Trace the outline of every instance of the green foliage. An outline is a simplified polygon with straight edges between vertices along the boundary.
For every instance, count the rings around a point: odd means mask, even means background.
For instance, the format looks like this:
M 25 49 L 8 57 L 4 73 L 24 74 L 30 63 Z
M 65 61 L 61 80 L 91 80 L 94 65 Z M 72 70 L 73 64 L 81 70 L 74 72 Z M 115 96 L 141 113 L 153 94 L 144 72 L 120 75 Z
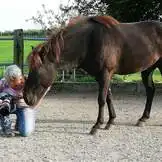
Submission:
M 151 19 L 158 20 L 160 15 L 161 13 L 162 15 L 162 10 L 160 5 L 160 0 L 96 0 L 74 0 L 74 4 L 70 6 L 65 6 L 61 8 L 61 10 L 68 13 L 69 12 L 72 10 L 74 10 L 79 13 L 77 14 L 84 15 L 110 15 L 122 22 L 134 22 L 143 20 L 147 20 Z
M 58 14 L 55 13 L 52 9 L 48 9 L 43 3 L 42 8 L 42 10 L 37 11 L 37 15 L 34 16 L 26 21 L 32 21 L 36 24 L 42 25 L 42 29 L 47 30 L 48 28 L 52 29 L 53 28 L 58 28 L 66 25 L 66 22 L 72 17 L 74 17 L 80 15 L 86 16 L 97 15 L 110 15 L 122 22 L 133 22 L 137 21 L 153 19 L 156 20 L 160 19 L 159 15 L 162 15 L 162 7 L 160 1 L 161 0 L 73 0 L 73 2 L 67 1 L 69 2 L 65 5 L 61 4 L 60 7 Z
M 45 31 L 44 30 L 40 30 L 34 29 L 36 30 L 31 29 L 33 30 L 24 30 L 23 33 L 24 37 L 37 37 L 35 38 L 40 37 L 45 37 Z
M 100 0 L 103 2 L 107 4 L 108 5 L 107 12 L 109 14 L 113 16 L 120 21 L 125 22 L 132 22 L 151 19 L 157 20 L 159 18 L 160 12 L 160 1 L 158 0 L 133 0 L 135 1 L 129 0 Z
M 69 12 L 73 11 L 78 15 L 82 15 L 87 16 L 100 14 L 101 15 L 106 14 L 107 9 L 107 5 L 99 0 L 74 0 L 74 3 L 72 5 L 68 6 L 63 6 L 63 4 L 60 8 L 60 10 L 64 12 L 65 13 L 71 13 Z
M 23 30 L 23 33 L 24 37 L 36 37 L 34 38 L 41 37 L 45 37 L 46 33 L 45 30 L 31 29 L 27 30 Z M 0 32 L 0 38 L 12 38 L 13 36 L 13 31 L 3 31 L 5 32 Z
M 9 37 L 13 36 L 13 31 L 3 31 L 5 32 L 1 32 L 1 37 L 4 36 Z

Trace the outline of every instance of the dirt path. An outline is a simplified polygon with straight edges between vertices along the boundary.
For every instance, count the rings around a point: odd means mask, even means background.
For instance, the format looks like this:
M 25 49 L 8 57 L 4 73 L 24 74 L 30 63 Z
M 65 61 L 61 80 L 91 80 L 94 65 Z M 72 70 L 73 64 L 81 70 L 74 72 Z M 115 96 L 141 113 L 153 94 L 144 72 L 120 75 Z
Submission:
M 88 162 L 96 161 L 101 162 L 133 162 L 137 161 L 142 162 L 162 162 L 162 112 L 162 96 L 156 95 L 153 105 L 151 117 L 150 121 L 148 122 L 148 126 L 141 128 L 134 126 L 144 109 L 145 97 L 141 96 L 126 95 L 120 94 L 114 96 L 114 104 L 116 109 L 117 117 L 116 121 L 117 125 L 113 126 L 109 131 L 101 130 L 94 136 L 88 135 L 91 128 L 97 117 L 97 94 L 76 94 L 58 94 L 54 96 L 47 96 L 42 103 L 38 112 L 37 113 L 36 131 L 29 137 L 22 137 L 6 138 L 0 137 L 0 162 L 8 162 L 12 161 L 16 162 L 23 161 L 31 162 L 35 161 L 40 162 L 51 162 L 55 161 L 64 162 L 72 161 L 77 162 L 83 161 Z M 107 121 L 107 110 L 105 107 L 105 116 Z

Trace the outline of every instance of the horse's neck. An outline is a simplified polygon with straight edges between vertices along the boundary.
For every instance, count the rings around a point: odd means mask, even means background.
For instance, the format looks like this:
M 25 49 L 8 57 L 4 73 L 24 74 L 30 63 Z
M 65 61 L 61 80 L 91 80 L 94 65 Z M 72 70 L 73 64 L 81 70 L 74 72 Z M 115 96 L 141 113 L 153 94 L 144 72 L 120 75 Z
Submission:
M 89 32 L 86 27 L 87 26 L 85 26 L 78 28 L 74 29 L 74 31 L 70 31 L 66 36 L 65 34 L 64 41 L 64 48 L 60 56 L 61 61 L 63 66 L 70 65 L 74 67 L 78 66 L 80 63 L 85 57 L 87 53 L 88 43 L 88 32 Z
M 63 53 L 63 54 L 60 58 L 59 68 L 60 67 L 64 69 L 71 69 L 79 66 L 80 62 L 81 54 L 80 52 L 72 53 L 74 52 L 65 52 L 67 53 Z

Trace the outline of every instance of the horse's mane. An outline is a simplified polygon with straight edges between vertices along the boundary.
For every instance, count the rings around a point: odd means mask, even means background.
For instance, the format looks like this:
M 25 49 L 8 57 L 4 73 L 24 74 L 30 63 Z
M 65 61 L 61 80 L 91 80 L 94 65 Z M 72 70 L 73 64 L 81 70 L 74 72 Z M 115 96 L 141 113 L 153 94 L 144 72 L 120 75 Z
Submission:
M 71 18 L 68 23 L 67 26 L 68 27 L 70 27 L 78 23 L 82 22 L 85 23 L 82 21 L 86 20 L 89 21 L 93 20 L 91 21 L 95 21 L 108 27 L 109 28 L 114 26 L 120 23 L 119 22 L 119 21 L 114 18 L 111 16 L 95 16 L 85 17 L 77 16 L 72 18 Z
M 79 24 L 83 24 L 90 21 L 94 21 L 98 23 L 102 24 L 107 27 L 110 28 L 114 27 L 115 25 L 119 24 L 119 21 L 118 21 L 114 18 L 111 16 L 92 16 L 88 17 L 82 16 L 84 17 L 78 16 L 77 17 L 71 18 L 69 21 L 69 22 L 66 27 L 62 29 L 56 34 L 51 35 L 51 37 L 49 39 L 49 44 L 53 45 L 52 44 L 54 40 L 55 42 L 55 49 L 52 51 L 55 52 L 56 57 L 56 61 L 58 62 L 60 61 L 60 57 L 61 49 L 63 49 L 64 45 L 64 41 L 63 36 L 64 32 L 65 32 L 70 28 L 72 28 Z
M 88 17 L 82 16 L 78 16 L 70 18 L 68 23 L 67 26 L 68 27 L 69 27 L 81 22 L 82 21 L 83 21 Z
M 55 59 L 58 64 L 60 61 L 60 57 L 61 51 L 64 47 L 64 41 L 63 37 L 64 33 L 70 29 L 71 28 L 76 28 L 74 27 L 79 25 L 77 24 L 83 24 L 92 21 L 94 21 L 103 25 L 107 27 L 108 28 L 112 28 L 119 23 L 116 19 L 110 16 L 98 16 L 82 17 L 78 16 L 78 17 L 71 18 L 68 23 L 67 26 L 61 29 L 56 33 L 51 33 L 46 44 L 39 45 L 34 49 L 29 57 L 28 58 L 30 59 L 28 59 L 30 63 L 33 67 L 38 67 L 38 64 L 39 66 L 41 62 L 41 58 L 39 58 L 40 56 L 38 55 L 40 48 L 45 45 L 46 47 L 46 54 L 53 54 L 53 56 L 52 56 L 53 58 L 55 54 Z
M 41 64 L 42 63 L 41 58 L 39 54 L 40 51 L 44 45 L 44 42 L 43 44 L 39 44 L 35 47 L 36 48 L 32 47 L 32 52 L 28 55 L 27 60 L 30 68 L 35 69 L 33 68 L 38 68 Z
M 97 22 L 104 25 L 109 28 L 114 27 L 114 26 L 119 24 L 119 21 L 118 21 L 114 18 L 111 16 L 93 16 L 95 17 L 90 17 L 89 19 Z

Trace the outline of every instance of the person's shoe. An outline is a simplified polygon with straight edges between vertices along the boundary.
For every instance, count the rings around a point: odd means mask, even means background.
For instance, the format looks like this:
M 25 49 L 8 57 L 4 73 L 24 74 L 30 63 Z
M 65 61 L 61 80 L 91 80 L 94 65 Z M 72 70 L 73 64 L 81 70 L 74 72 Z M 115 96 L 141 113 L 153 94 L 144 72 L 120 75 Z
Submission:
M 4 131 L 4 135 L 2 136 L 10 137 L 14 137 L 15 135 L 15 134 L 11 129 L 7 129 L 5 130 Z
M 0 136 L 4 136 L 4 133 L 2 129 L 0 129 Z
M 18 131 L 18 125 L 15 125 L 15 129 L 13 130 Z
M 0 136 L 3 136 L 4 134 L 4 132 L 2 126 L 2 121 L 0 119 Z

